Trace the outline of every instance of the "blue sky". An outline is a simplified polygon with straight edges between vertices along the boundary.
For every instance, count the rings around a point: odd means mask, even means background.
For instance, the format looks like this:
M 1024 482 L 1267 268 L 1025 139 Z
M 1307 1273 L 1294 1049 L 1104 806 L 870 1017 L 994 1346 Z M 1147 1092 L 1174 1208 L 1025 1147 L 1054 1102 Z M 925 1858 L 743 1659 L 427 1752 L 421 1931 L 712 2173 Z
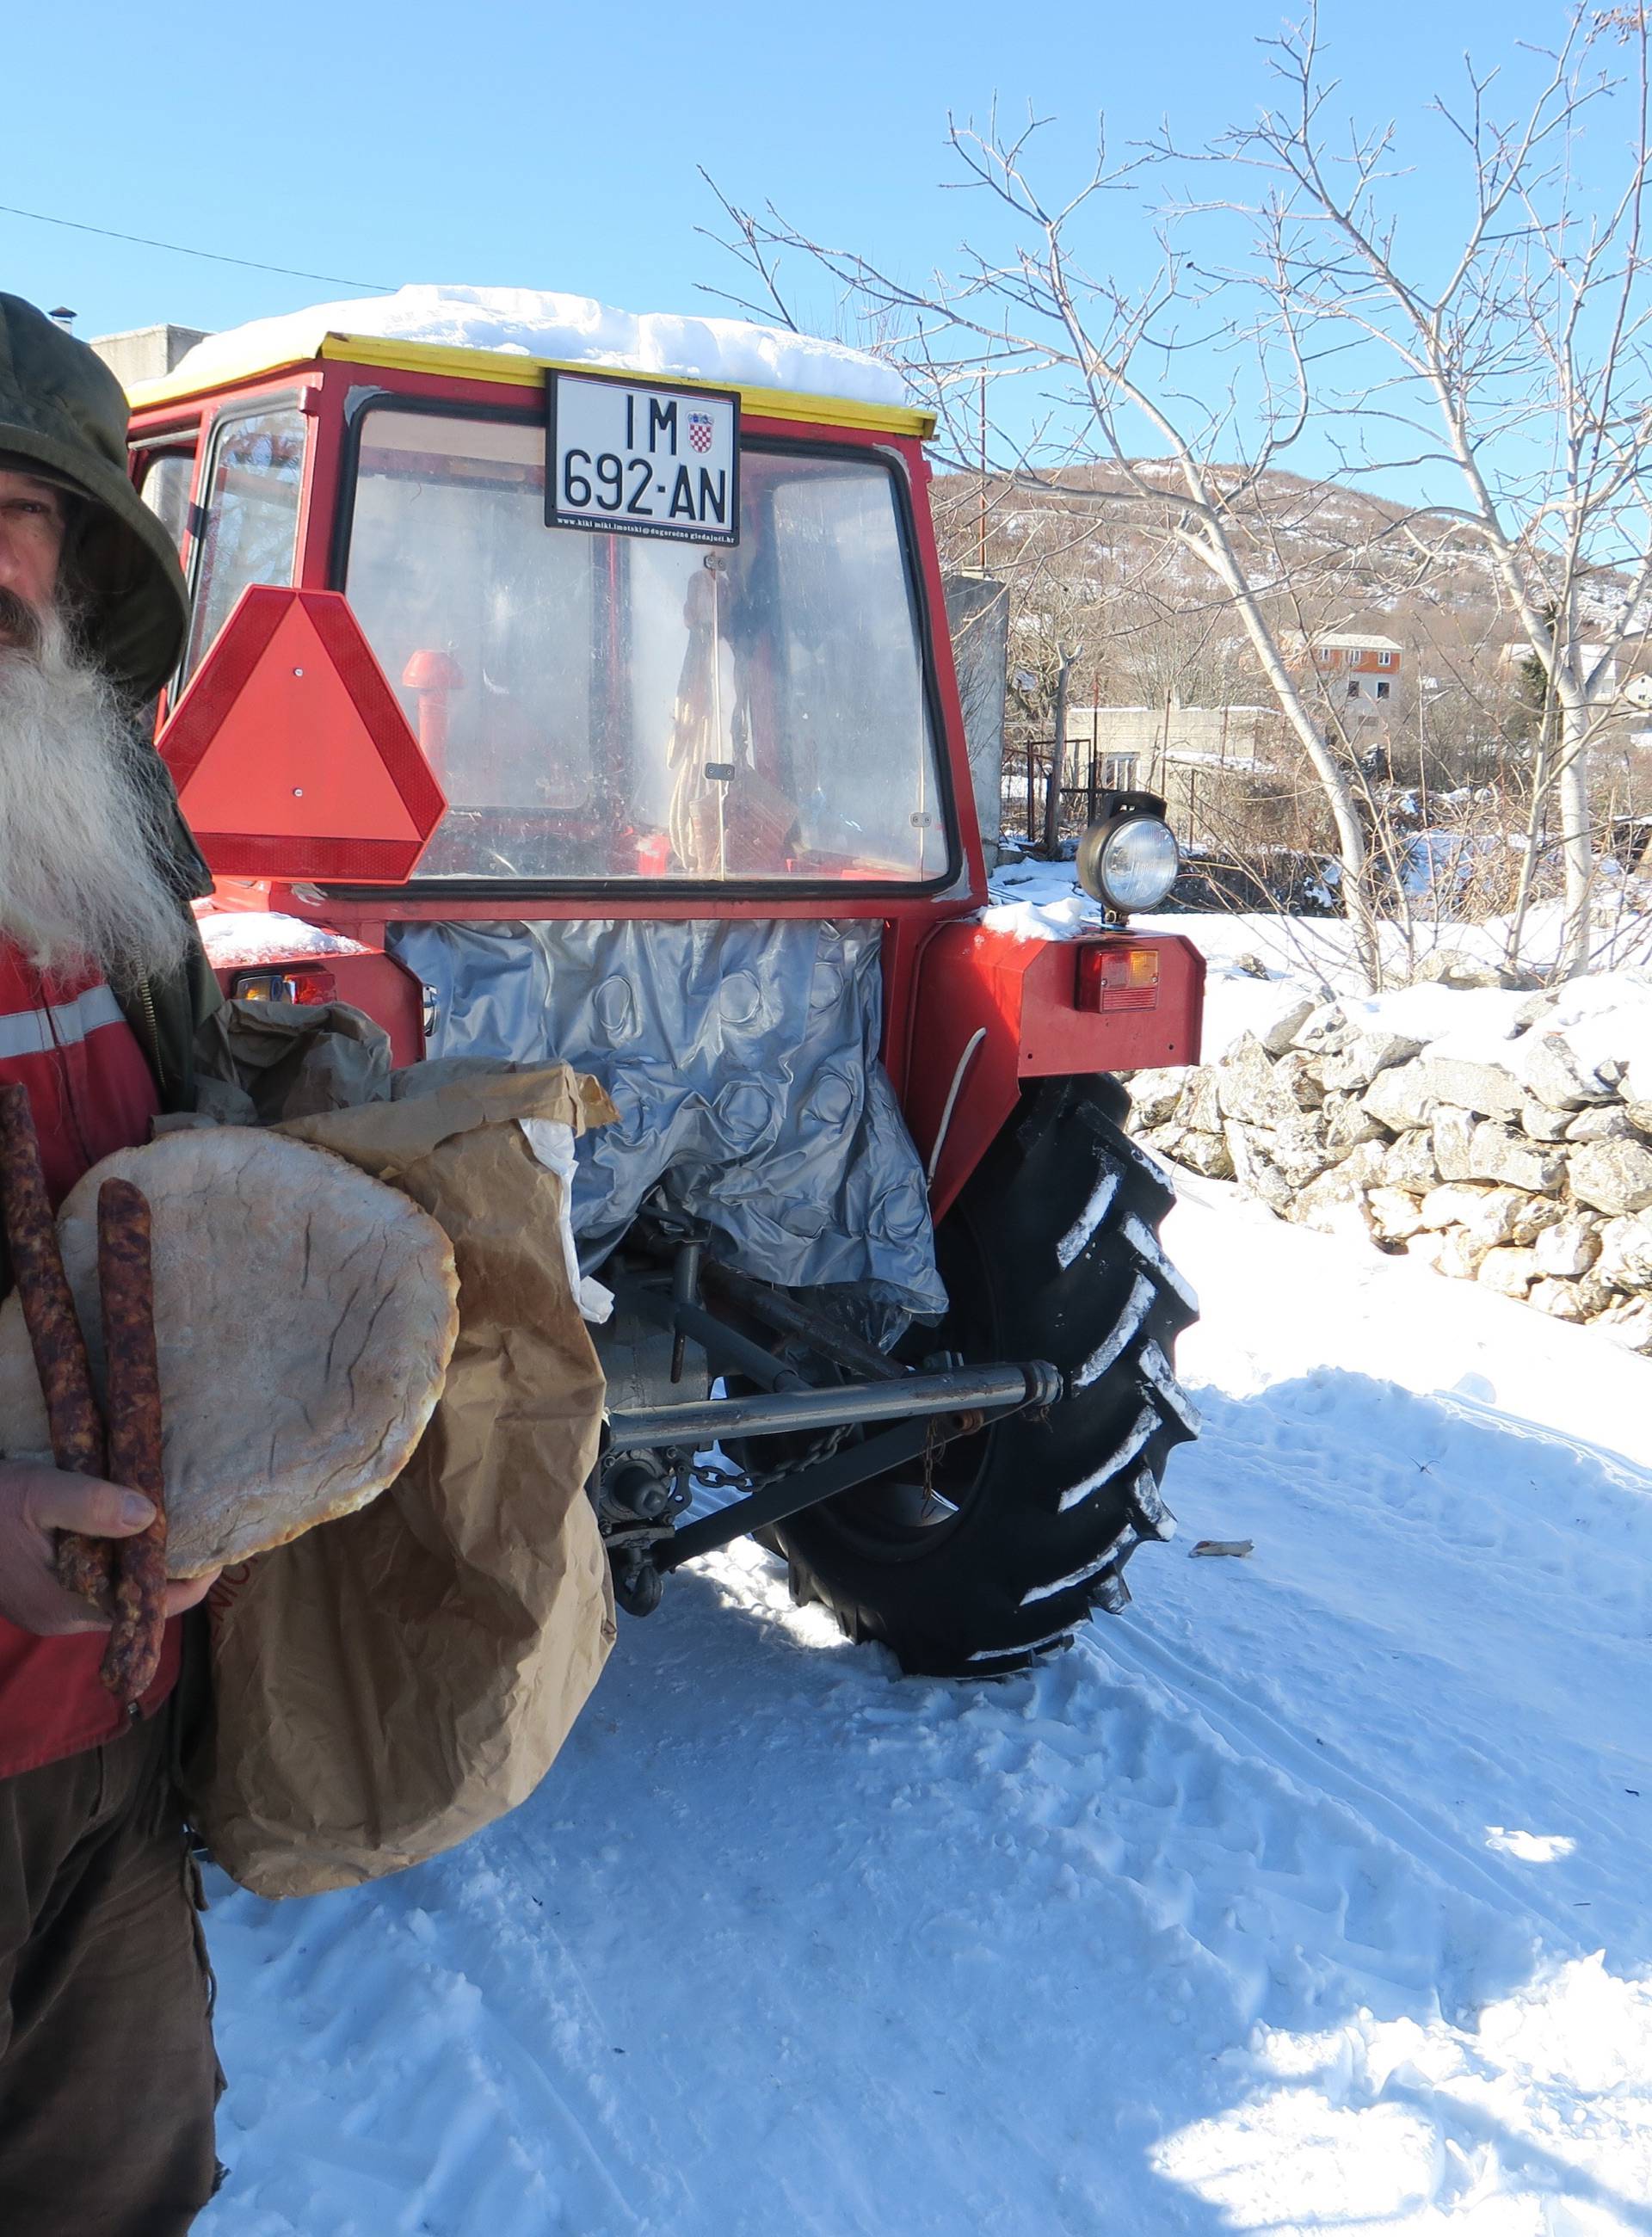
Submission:
M 1251 115 L 1267 90 L 1263 40 L 1282 19 L 1275 0 L 1183 0 L 1179 7 L 981 3 L 919 11 L 853 0 L 808 14 L 755 6 L 522 5 L 519 0 L 335 0 L 332 8 L 229 10 L 180 0 L 152 11 L 70 0 L 10 14 L 0 203 L 353 280 L 452 280 L 560 287 L 637 309 L 708 308 L 695 283 L 730 276 L 720 254 L 694 229 L 717 218 L 695 167 L 703 163 L 737 200 L 771 198 L 800 223 L 913 274 L 948 256 L 975 214 L 970 198 L 944 190 L 946 115 L 1035 106 L 1055 119 L 1047 145 L 1051 175 L 1078 175 L 1103 109 L 1115 145 L 1147 133 L 1165 114 L 1190 143 Z M 0 287 L 77 311 L 83 336 L 165 319 L 211 328 L 354 291 L 333 283 L 237 269 L 0 214 Z M 1326 0 L 1324 23 L 1348 103 L 1368 119 L 1412 119 L 1419 155 L 1440 145 L 1420 115 L 1429 90 L 1457 81 L 1464 49 L 1518 64 L 1517 42 L 1552 39 L 1566 12 L 1560 0 Z M 1091 258 L 1130 270 L 1140 246 L 1124 211 L 1100 214 Z M 1410 217 L 1425 241 L 1439 217 L 1437 195 L 1411 191 Z M 829 320 L 829 301 L 817 292 L 807 307 Z
M 946 113 L 1034 102 L 1059 120 L 1051 150 L 1076 161 L 1102 109 L 1119 138 L 1142 134 L 1166 111 L 1190 139 L 1251 113 L 1265 84 L 1259 46 L 1284 13 L 1267 0 L 1184 0 L 1175 8 L 1041 2 L 915 10 L 852 0 L 805 14 L 759 6 L 523 5 L 517 0 L 335 0 L 332 7 L 234 10 L 177 0 L 153 10 L 69 1 L 9 12 L 0 201 L 188 245 L 359 279 L 485 280 L 566 288 L 635 308 L 691 308 L 695 281 L 717 276 L 718 257 L 693 228 L 715 215 L 695 168 L 702 163 L 740 198 L 770 196 L 803 223 L 916 270 L 947 254 L 969 220 L 965 199 L 942 191 Z M 78 311 L 83 334 L 169 319 L 213 327 L 318 300 L 316 283 L 215 266 L 0 215 L 0 285 Z M 1564 10 L 1552 0 L 1330 0 L 1325 17 L 1350 98 L 1369 113 L 1416 113 L 1420 93 L 1450 76 L 1466 44 L 1486 56 L 1551 34 Z

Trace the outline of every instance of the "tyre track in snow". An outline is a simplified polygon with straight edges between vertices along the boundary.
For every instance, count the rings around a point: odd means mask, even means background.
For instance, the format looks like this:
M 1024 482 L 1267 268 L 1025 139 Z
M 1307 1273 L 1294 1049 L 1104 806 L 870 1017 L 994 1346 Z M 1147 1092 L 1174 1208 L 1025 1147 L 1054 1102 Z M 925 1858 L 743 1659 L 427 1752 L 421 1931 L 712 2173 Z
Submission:
M 1431 1825 L 1393 1794 L 1360 1776 L 1330 1748 L 1305 1744 L 1260 1706 L 1190 1657 L 1177 1654 L 1127 1619 L 1111 1628 L 1096 1649 L 1107 1661 L 1160 1686 L 1166 1701 L 1197 1716 L 1242 1759 L 1271 1766 L 1305 1798 L 1321 1796 L 1345 1807 L 1353 1825 L 1402 1858 L 1432 1872 L 1442 1885 L 1478 1900 L 1516 1920 L 1540 1920 L 1550 1929 L 1559 1953 L 1582 1956 L 1587 1944 L 1572 1918 L 1534 1893 L 1530 1881 L 1498 1870 L 1495 1860 L 1469 1849 L 1437 1825 Z
M 1350 2001 L 1422 2016 L 1439 2005 L 1453 2018 L 1467 2015 L 1525 1970 L 1539 1923 L 1523 1888 L 1437 1834 L 1363 1781 L 1326 1783 L 1320 1750 L 1302 1745 L 1221 1689 L 1193 1699 L 1173 1660 L 1166 1671 L 1119 1648 L 1122 1622 L 1058 1663 L 1005 1685 L 1001 1697 L 951 1696 L 931 1725 L 953 1725 L 953 1744 L 968 1736 L 972 1763 L 1000 1782 L 1004 1802 L 1049 1831 L 1055 1847 L 1029 1864 L 1028 1893 L 1051 1892 L 1064 1869 L 1099 1874 L 1139 1906 L 1144 1934 L 1171 1930 L 1189 1961 L 1207 1966 L 1239 2022 L 1298 2027 Z M 1560 1917 L 1556 1940 L 1563 1954 L 1581 1954 L 1575 1924 Z
M 582 2078 L 598 2070 L 587 2030 L 566 2022 L 544 1959 L 525 1997 L 516 1951 L 494 1917 L 464 1938 L 490 1938 L 479 1966 L 455 1964 L 454 1938 L 475 1908 L 457 1866 L 434 1867 L 451 1886 L 421 1889 L 435 1911 L 409 1899 L 409 1881 L 268 1908 L 231 1893 L 208 1918 L 218 1965 L 257 1981 L 256 2002 L 223 2006 L 218 2023 L 222 2056 L 232 2076 L 256 2075 L 251 2089 L 231 2088 L 220 2142 L 236 2174 L 230 2195 L 238 2218 L 280 2199 L 274 2219 L 225 2221 L 225 2237 L 271 2237 L 291 2227 L 315 2237 L 385 2237 L 385 2232 L 486 2233 L 486 2237 L 578 2237 L 592 2229 L 631 2237 L 641 2226 L 613 2176 L 612 2114 Z M 270 2069 L 262 2042 L 272 2001 L 296 2024 L 305 2046 L 301 2062 Z M 225 2204 L 198 2226 L 213 2231 Z

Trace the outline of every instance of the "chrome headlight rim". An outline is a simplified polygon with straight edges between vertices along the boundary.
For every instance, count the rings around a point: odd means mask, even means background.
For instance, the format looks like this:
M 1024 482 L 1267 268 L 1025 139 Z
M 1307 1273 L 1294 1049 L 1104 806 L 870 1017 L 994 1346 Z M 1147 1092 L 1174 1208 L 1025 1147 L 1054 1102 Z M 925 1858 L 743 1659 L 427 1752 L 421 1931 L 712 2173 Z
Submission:
M 1111 813 L 1087 828 L 1080 842 L 1076 867 L 1079 881 L 1087 894 L 1118 917 L 1152 913 L 1166 900 L 1181 870 L 1180 848 L 1164 814 L 1164 802 L 1156 796 L 1143 795 L 1115 804 Z M 1139 887 L 1123 891 L 1117 870 L 1110 879 L 1107 866 L 1109 853 L 1126 833 L 1140 833 L 1145 825 L 1162 834 L 1168 845 L 1168 874 L 1155 892 Z

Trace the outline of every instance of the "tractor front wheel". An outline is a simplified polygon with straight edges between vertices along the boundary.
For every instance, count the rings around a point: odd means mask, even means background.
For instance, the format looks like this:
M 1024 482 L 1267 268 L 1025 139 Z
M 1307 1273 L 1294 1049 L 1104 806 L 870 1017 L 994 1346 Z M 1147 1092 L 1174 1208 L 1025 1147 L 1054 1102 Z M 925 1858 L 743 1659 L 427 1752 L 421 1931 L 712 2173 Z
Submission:
M 822 1602 L 851 1638 L 884 1642 L 913 1673 L 985 1676 L 1009 1672 L 1066 1645 L 1095 1607 L 1115 1610 L 1129 1599 L 1121 1571 L 1140 1541 L 1168 1536 L 1173 1527 L 1158 1488 L 1167 1453 L 1197 1431 L 1197 1416 L 1173 1375 L 1174 1336 L 1196 1316 L 1196 1300 L 1162 1253 L 1157 1232 L 1174 1194 L 1161 1169 L 1120 1132 L 1123 1092 L 1107 1078 L 1045 1082 L 1034 1088 L 937 1230 L 937 1252 L 951 1303 L 941 1329 L 911 1330 L 899 1355 L 912 1362 L 941 1349 L 970 1361 L 1047 1358 L 1062 1372 L 1064 1397 L 1041 1415 L 1014 1415 L 943 1447 L 931 1458 L 791 1518 L 774 1534 L 797 1600 Z

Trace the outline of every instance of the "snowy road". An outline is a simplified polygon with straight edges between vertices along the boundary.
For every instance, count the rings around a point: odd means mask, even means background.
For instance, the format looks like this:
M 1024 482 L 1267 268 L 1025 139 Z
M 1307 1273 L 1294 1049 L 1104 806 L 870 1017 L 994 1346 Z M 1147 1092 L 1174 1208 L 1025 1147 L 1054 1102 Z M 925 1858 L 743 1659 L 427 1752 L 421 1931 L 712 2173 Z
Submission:
M 517 1817 L 450 1858 L 357 1895 L 272 1907 L 227 1888 L 210 1918 L 228 2092 L 220 2146 L 234 2173 L 204 2237 L 1057 2237 L 1335 2232 L 1341 2237 L 1591 2237 L 1652 2230 L 1652 1364 L 1465 1284 L 1298 1230 L 1193 1183 L 1166 1234 L 1206 1307 L 1180 1355 L 1206 1422 L 1167 1482 L 1182 1535 L 1133 1566 L 1137 1604 L 1037 1676 L 976 1687 L 908 1680 L 787 1599 L 777 1564 L 748 1545 L 673 1584 L 657 1617 L 624 1625 L 609 1673 L 552 1778 Z M 1199 1536 L 1255 1540 L 1249 1561 L 1186 1558 Z

